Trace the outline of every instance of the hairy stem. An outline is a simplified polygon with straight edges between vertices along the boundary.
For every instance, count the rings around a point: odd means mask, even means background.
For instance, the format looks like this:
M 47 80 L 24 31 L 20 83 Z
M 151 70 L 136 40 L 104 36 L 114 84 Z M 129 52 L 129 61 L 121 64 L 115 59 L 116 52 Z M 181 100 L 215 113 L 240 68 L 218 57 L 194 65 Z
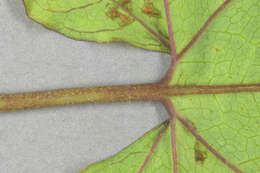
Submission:
M 236 93 L 245 92 L 260 92 L 260 84 L 236 85 L 203 86 L 170 86 L 159 84 L 144 84 L 140 85 L 131 85 L 111 86 L 95 87 L 83 88 L 65 89 L 46 91 L 26 93 L 10 94 L 0 94 L 0 112 L 4 112 L 20 110 L 48 107 L 69 105 L 78 104 L 86 104 L 108 102 L 138 101 L 161 101 L 168 98 L 172 96 L 192 95 L 211 94 Z

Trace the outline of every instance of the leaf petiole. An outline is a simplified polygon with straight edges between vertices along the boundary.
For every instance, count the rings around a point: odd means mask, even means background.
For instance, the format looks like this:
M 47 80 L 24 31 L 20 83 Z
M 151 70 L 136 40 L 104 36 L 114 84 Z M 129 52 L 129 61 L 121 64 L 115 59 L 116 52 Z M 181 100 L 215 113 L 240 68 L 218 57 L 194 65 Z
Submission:
M 29 109 L 33 109 L 47 107 L 61 106 L 77 104 L 87 104 L 107 102 L 113 102 L 136 101 L 161 101 L 169 98 L 173 96 L 193 95 L 212 94 L 236 93 L 247 92 L 260 92 L 260 84 L 252 84 L 230 85 L 202 86 L 170 86 L 158 83 L 153 84 L 127 85 L 113 86 L 91 87 L 87 88 L 83 88 L 63 89 L 46 91 L 25 93 L 9 94 L 0 94 L 0 112 L 5 112 Z

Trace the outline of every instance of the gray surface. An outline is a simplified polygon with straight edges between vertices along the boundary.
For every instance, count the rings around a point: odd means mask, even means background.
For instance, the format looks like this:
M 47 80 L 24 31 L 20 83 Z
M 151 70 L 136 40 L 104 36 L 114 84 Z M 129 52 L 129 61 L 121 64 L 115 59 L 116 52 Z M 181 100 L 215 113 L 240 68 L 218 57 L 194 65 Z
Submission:
M 0 173 L 76 173 L 85 168 L 91 163 L 108 157 L 116 153 L 137 139 L 150 129 L 167 118 L 166 110 L 158 103 L 125 103 L 86 105 L 26 111 L 11 113 L 0 113 Z M 169 57 L 165 54 L 142 50 L 122 43 L 105 44 L 101 45 L 89 42 L 75 41 L 48 30 L 35 23 L 26 17 L 21 0 L 0 0 L 0 93 L 9 93 L 64 88 L 89 86 L 119 84 L 142 83 L 158 81 L 166 71 L 169 64 Z

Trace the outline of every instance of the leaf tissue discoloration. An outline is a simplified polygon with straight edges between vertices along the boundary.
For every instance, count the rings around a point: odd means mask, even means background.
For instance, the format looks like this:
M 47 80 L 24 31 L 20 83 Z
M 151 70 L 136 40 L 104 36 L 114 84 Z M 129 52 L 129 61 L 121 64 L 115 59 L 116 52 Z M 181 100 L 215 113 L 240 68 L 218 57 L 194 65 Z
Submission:
M 108 11 L 107 10 L 107 15 L 113 20 L 119 21 L 118 22 L 118 23 L 120 26 L 124 26 L 133 22 L 133 19 L 130 17 L 126 15 L 119 11 L 119 9 L 115 7 L 110 7 Z
M 144 13 L 151 16 L 156 17 L 160 17 L 160 14 L 158 10 L 156 10 L 150 1 L 151 0 L 147 0 L 145 3 L 145 4 L 142 10 L 143 12 Z
M 203 144 L 200 144 L 197 140 L 194 146 L 194 154 L 195 158 L 194 158 L 196 162 L 196 163 L 201 164 L 205 163 L 204 162 L 207 158 L 207 152 L 202 145 Z

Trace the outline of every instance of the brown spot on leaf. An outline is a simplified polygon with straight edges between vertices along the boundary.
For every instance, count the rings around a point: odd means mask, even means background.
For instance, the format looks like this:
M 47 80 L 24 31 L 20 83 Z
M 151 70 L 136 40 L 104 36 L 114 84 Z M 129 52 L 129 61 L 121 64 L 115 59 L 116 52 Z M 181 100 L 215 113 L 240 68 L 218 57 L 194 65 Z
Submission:
M 207 152 L 205 151 L 201 151 L 197 150 L 199 151 L 195 151 L 195 159 L 197 163 L 203 163 L 206 158 L 207 158 Z
M 160 13 L 156 10 L 155 9 L 151 3 L 150 1 L 146 1 L 145 4 L 144 8 L 142 10 L 144 13 L 152 16 L 159 17 L 160 15 Z
M 199 142 L 197 141 L 195 144 L 194 148 L 194 152 L 195 158 L 196 163 L 200 164 L 204 164 L 203 163 L 207 157 L 207 151 L 203 149 L 203 148 Z
M 121 23 L 119 24 L 123 25 L 127 24 L 131 22 L 131 18 L 130 17 L 123 14 L 120 14 Z
M 116 8 L 114 7 L 113 7 L 109 9 L 108 13 L 109 17 L 112 17 L 110 18 L 114 19 L 120 16 L 120 14 Z
M 119 19 L 119 25 L 123 26 L 128 24 L 132 22 L 133 21 L 132 18 L 126 15 L 121 13 L 122 12 L 119 12 L 117 8 L 113 7 L 112 7 L 108 10 L 107 14 L 110 18 L 114 20 L 115 19 Z

